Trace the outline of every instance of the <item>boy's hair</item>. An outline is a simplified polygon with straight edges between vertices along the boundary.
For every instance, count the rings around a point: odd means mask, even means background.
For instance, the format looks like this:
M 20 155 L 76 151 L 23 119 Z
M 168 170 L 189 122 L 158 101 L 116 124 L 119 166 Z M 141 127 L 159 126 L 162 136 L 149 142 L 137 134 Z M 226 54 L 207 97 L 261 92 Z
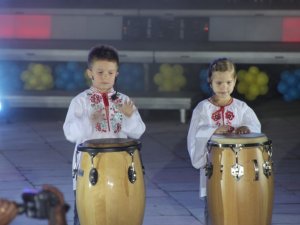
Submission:
M 92 64 L 95 60 L 105 60 L 118 63 L 117 64 L 118 67 L 119 65 L 119 58 L 117 50 L 113 47 L 108 45 L 101 45 L 93 47 L 89 52 L 88 57 L 88 67 L 91 68 Z
M 213 72 L 218 72 L 216 71 L 222 72 L 229 71 L 233 71 L 234 77 L 236 77 L 237 76 L 235 71 L 235 67 L 234 63 L 229 60 L 230 59 L 224 58 L 217 58 L 219 59 L 215 59 L 209 66 L 208 71 L 208 80 L 210 84 L 211 80 L 211 79 Z

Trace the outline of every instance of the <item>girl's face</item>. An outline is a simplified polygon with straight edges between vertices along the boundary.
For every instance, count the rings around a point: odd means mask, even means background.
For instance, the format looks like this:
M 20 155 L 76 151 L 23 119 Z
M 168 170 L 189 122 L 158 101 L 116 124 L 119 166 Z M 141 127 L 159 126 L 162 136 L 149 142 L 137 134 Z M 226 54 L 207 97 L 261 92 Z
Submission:
M 115 82 L 115 79 L 118 74 L 117 69 L 118 71 L 118 67 L 116 62 L 109 61 L 105 60 L 95 60 L 92 64 L 91 68 L 88 69 L 88 75 L 92 81 L 92 86 L 96 88 L 100 91 L 103 92 L 107 92 L 111 90 Z
M 233 92 L 236 81 L 236 79 L 234 76 L 234 72 L 232 71 L 227 71 L 223 72 L 217 71 L 215 72 L 213 72 L 211 79 L 211 85 L 212 89 L 216 96 L 217 97 L 221 99 L 227 99 L 231 97 L 232 92 Z

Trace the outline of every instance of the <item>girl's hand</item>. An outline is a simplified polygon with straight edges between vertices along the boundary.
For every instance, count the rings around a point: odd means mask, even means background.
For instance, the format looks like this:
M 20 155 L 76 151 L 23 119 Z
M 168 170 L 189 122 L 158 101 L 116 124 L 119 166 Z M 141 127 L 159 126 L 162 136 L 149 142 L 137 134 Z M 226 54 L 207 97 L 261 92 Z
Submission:
M 250 129 L 246 126 L 240 126 L 242 127 L 238 127 L 235 131 L 236 134 L 246 134 L 250 133 Z
M 223 125 L 219 127 L 215 130 L 214 134 L 229 134 L 233 132 L 234 128 L 228 125 Z
M 124 101 L 123 105 L 119 108 L 122 113 L 127 117 L 131 117 L 134 111 L 135 111 L 135 107 L 132 101 L 131 100 L 128 100 Z

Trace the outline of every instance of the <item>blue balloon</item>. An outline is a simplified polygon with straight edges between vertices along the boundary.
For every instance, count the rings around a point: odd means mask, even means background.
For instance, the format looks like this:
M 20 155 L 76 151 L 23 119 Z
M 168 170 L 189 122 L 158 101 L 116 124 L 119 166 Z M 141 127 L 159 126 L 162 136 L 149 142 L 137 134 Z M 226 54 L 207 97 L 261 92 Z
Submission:
M 291 75 L 289 71 L 283 71 L 280 76 L 281 76 L 281 80 L 286 81 L 288 80 Z
M 57 88 L 62 89 L 69 90 L 73 90 L 81 88 L 87 87 L 86 80 L 84 76 L 85 70 L 85 69 L 80 63 L 76 62 L 67 62 L 69 63 L 61 64 L 57 65 L 55 69 L 56 77 L 57 81 L 55 83 Z
M 299 69 L 297 73 L 296 71 L 298 70 L 295 70 L 293 75 L 296 77 L 297 83 L 299 83 L 300 81 L 300 71 Z
M 78 89 L 77 88 L 76 84 L 72 82 L 69 82 L 69 83 L 65 85 L 65 90 L 69 90 L 70 91 Z
M 297 84 L 297 89 L 300 94 L 300 82 L 298 83 Z
M 80 71 L 78 71 L 73 74 L 75 83 L 80 83 L 85 82 L 84 74 Z
M 2 91 L 11 90 L 17 90 L 22 89 L 23 84 L 20 78 L 20 76 L 24 68 L 24 66 L 20 65 L 21 64 L 6 61 L 4 62 L 0 62 L 0 88 Z
M 66 70 L 65 72 L 61 74 L 61 78 L 65 81 L 68 82 L 73 81 L 73 75 L 70 71 Z
M 204 69 L 200 70 L 199 76 L 201 81 L 206 81 L 208 76 L 208 70 L 207 69 Z
M 287 84 L 284 82 L 282 81 L 278 84 L 277 89 L 281 94 L 285 94 L 288 88 L 287 89 Z
M 76 62 L 68 62 L 66 65 L 66 69 L 70 71 L 77 71 L 79 68 L 80 67 L 78 63 Z
M 128 74 L 130 70 L 130 65 L 126 63 L 124 63 L 120 65 L 119 71 L 119 75 Z
M 289 94 L 293 100 L 295 100 L 299 98 L 300 97 L 300 93 L 299 93 L 297 88 L 290 88 L 288 92 L 288 96 Z
M 201 91 L 206 94 L 208 94 L 206 95 L 212 94 L 211 88 L 210 87 L 208 83 L 206 82 L 201 82 L 200 87 Z
M 289 86 L 294 86 L 296 84 L 297 80 L 297 79 L 294 75 L 290 74 L 290 75 L 286 81 Z
M 59 78 L 58 77 L 55 81 L 55 84 L 56 88 L 60 89 L 64 89 L 65 83 L 63 79 Z
M 137 79 L 136 86 L 137 84 L 136 89 L 141 91 L 144 90 L 145 86 L 145 84 L 144 79 L 139 79 L 138 81 Z
M 62 64 L 60 64 L 56 66 L 55 69 L 55 75 L 58 77 L 63 73 L 67 70 L 66 69 L 64 65 Z
M 300 69 L 296 69 L 295 71 L 294 69 L 294 74 L 297 74 L 295 75 L 300 76 Z
M 293 100 L 290 95 L 286 94 L 284 94 L 283 97 L 284 100 L 289 102 Z

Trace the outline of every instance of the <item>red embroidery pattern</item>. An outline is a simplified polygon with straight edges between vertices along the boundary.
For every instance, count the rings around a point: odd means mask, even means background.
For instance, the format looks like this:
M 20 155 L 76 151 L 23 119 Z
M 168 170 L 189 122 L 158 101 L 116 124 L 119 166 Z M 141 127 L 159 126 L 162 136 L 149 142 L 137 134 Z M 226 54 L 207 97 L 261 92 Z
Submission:
M 97 94 L 93 94 L 92 96 L 91 94 L 90 100 L 92 103 L 97 104 L 101 101 L 99 100 L 101 100 L 99 95 Z
M 229 111 L 226 111 L 225 116 L 225 118 L 229 120 L 233 120 L 234 116 L 233 112 Z
M 88 94 L 92 109 L 95 111 L 99 111 L 101 115 L 101 119 L 97 122 L 94 124 L 95 128 L 98 132 L 110 132 L 111 129 L 114 133 L 118 133 L 121 131 L 122 127 L 122 114 L 119 109 L 120 106 L 122 106 L 122 100 L 118 94 L 116 99 L 114 101 L 110 98 L 108 98 L 107 94 L 95 93 L 91 92 L 93 93 L 88 93 Z
M 231 122 L 234 118 L 235 117 L 233 112 L 227 110 L 224 114 L 225 109 L 223 108 L 225 107 L 220 107 L 220 109 L 213 113 L 211 117 L 213 121 L 215 121 L 217 126 L 221 126 L 222 124 L 225 125 L 231 125 Z M 225 117 L 224 115 L 225 113 Z
M 106 132 L 107 130 L 103 128 L 102 127 L 100 123 L 96 123 L 96 130 L 98 130 L 100 132 Z
M 114 133 L 119 133 L 121 130 L 121 124 L 119 123 L 117 123 L 115 128 Z
M 221 119 L 222 117 L 222 112 L 219 110 L 213 113 L 211 118 L 215 121 L 217 121 Z

